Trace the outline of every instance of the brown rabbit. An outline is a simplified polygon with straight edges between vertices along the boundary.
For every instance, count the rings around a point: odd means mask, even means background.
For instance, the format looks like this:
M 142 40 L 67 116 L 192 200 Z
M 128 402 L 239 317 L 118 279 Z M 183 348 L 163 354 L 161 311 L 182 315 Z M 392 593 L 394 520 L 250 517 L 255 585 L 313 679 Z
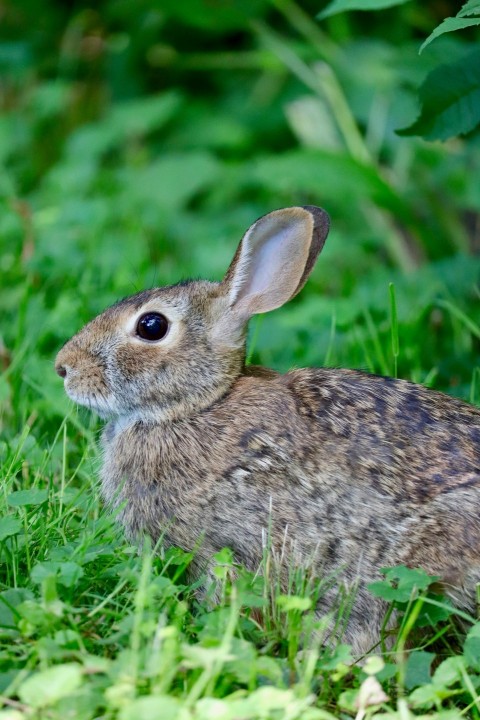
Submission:
M 359 654 L 377 642 L 384 609 L 364 588 L 383 566 L 405 564 L 441 576 L 446 590 L 459 605 L 474 609 L 476 584 L 480 579 L 480 410 L 445 395 L 405 381 L 339 369 L 301 369 L 282 375 L 266 369 L 245 367 L 246 326 L 251 315 L 275 309 L 297 294 L 306 282 L 330 228 L 327 213 L 311 206 L 278 210 L 259 219 L 245 234 L 223 282 L 194 281 L 145 291 L 121 301 L 87 324 L 59 353 L 55 365 L 70 398 L 110 420 L 103 433 L 102 491 L 108 503 L 122 506 L 120 517 L 130 537 L 146 534 L 189 550 L 197 547 L 196 568 L 205 570 L 213 553 L 228 545 L 237 561 L 255 570 L 262 561 L 262 534 L 270 526 L 272 548 L 279 551 L 288 536 L 291 562 L 311 562 L 318 575 L 334 573 L 348 586 L 360 583 L 345 638 Z M 319 613 L 330 609 L 335 599 L 329 592 L 319 603 Z

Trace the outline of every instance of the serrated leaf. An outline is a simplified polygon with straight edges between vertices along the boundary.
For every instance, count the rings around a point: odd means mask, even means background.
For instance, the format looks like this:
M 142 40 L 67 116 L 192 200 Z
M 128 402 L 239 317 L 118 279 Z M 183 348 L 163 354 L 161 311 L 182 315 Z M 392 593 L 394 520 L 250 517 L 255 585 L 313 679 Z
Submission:
M 326 8 L 317 15 L 317 19 L 322 19 L 342 12 L 354 10 L 369 11 L 375 11 L 403 4 L 409 0 L 333 0 Z
M 0 541 L 17 534 L 22 531 L 22 525 L 21 521 L 17 518 L 11 516 L 7 516 L 0 519 Z
M 463 5 L 461 10 L 457 13 L 457 17 L 464 17 L 464 16 L 480 14 L 480 0 L 470 0 Z
M 480 18 L 448 17 L 441 24 L 436 27 L 423 43 L 419 49 L 419 53 L 422 53 L 425 48 L 435 39 L 443 34 L 451 32 L 480 24 Z
M 56 666 L 35 674 L 23 682 L 20 687 L 18 693 L 21 701 L 35 708 L 42 708 L 47 706 L 53 704 L 60 699 L 69 695 L 75 691 L 80 687 L 82 680 L 82 671 L 79 665 L 71 663 Z
M 419 90 L 419 96 L 422 107 L 420 116 L 411 126 L 397 131 L 400 136 L 418 135 L 428 140 L 445 140 L 450 137 L 467 133 L 473 130 L 480 122 L 480 48 L 475 50 L 454 63 L 437 67 L 429 74 Z
M 44 489 L 31 488 L 27 490 L 13 491 L 8 497 L 7 501 L 10 506 L 15 507 L 21 507 L 31 505 L 39 505 L 48 500 L 48 490 Z

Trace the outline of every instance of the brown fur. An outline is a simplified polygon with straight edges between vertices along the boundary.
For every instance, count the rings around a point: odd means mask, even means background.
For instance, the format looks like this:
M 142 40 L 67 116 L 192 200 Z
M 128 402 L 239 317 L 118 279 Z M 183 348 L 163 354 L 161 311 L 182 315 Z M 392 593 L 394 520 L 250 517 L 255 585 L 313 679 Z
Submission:
M 116 304 L 86 326 L 59 353 L 56 367 L 66 373 L 66 389 L 73 398 L 112 418 L 103 435 L 102 487 L 107 504 L 122 507 L 119 517 L 132 538 L 145 533 L 189 550 L 198 546 L 195 565 L 199 571 L 207 567 L 212 555 L 226 545 L 233 550 L 236 560 L 256 571 L 262 559 L 262 534 L 270 525 L 272 548 L 278 555 L 288 538 L 288 562 L 311 563 L 319 575 L 335 572 L 348 588 L 361 581 L 345 638 L 361 653 L 377 641 L 384 609 L 364 588 L 381 567 L 403 563 L 439 575 L 456 602 L 473 610 L 476 584 L 480 579 L 480 411 L 465 403 L 404 381 L 373 376 L 350 370 L 304 369 L 281 375 L 262 368 L 244 368 L 245 323 L 238 323 L 229 295 L 239 257 L 239 251 L 223 283 L 197 282 L 144 292 Z M 157 344 L 138 341 L 128 321 L 152 306 L 174 320 L 170 337 Z M 324 215 L 316 216 L 316 229 L 318 253 L 328 230 Z M 329 610 L 336 601 L 333 589 L 320 601 L 319 612 Z M 313 266 L 311 250 L 307 262 Z

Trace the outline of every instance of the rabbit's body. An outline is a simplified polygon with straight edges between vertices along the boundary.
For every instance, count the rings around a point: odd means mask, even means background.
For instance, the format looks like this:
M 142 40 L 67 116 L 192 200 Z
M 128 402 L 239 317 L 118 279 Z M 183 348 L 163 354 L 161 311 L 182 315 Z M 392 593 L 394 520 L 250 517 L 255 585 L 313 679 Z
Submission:
M 118 303 L 87 325 L 60 352 L 56 365 L 72 398 L 112 418 L 103 435 L 102 488 L 107 502 L 121 507 L 120 516 L 129 536 L 145 534 L 196 552 L 195 569 L 205 570 L 213 553 L 228 545 L 237 561 L 254 570 L 261 564 L 266 532 L 277 558 L 283 555 L 286 575 L 289 564 L 308 564 L 319 576 L 334 574 L 348 586 L 360 585 L 346 637 L 360 653 L 377 641 L 384 606 L 365 593 L 365 582 L 377 577 L 380 567 L 403 564 L 437 574 L 458 604 L 474 609 L 476 583 L 480 578 L 480 411 L 465 403 L 414 384 L 349 370 L 305 369 L 280 375 L 266 369 L 244 369 L 246 319 L 252 314 L 276 307 L 298 291 L 305 281 L 329 228 L 324 213 L 313 208 L 294 208 L 265 216 L 247 233 L 223 283 L 197 282 L 141 293 Z M 320 602 L 319 611 L 329 610 L 336 596 L 329 590 Z M 269 255 L 275 270 L 263 269 Z
M 253 570 L 260 566 L 262 555 L 262 536 L 270 528 L 272 548 L 279 555 L 286 541 L 290 551 L 285 560 L 312 565 L 321 575 L 335 573 L 351 587 L 359 578 L 361 583 L 348 638 L 360 652 L 375 642 L 382 613 L 379 607 L 375 618 L 373 597 L 363 596 L 362 584 L 374 578 L 379 567 L 400 564 L 420 566 L 443 579 L 447 590 L 465 592 L 464 604 L 473 604 L 475 582 L 480 581 L 480 412 L 468 405 L 413 384 L 347 370 L 305 369 L 282 375 L 242 375 L 227 393 L 205 411 L 172 422 L 134 421 L 117 431 L 113 422 L 104 432 L 103 492 L 108 501 L 125 505 L 120 518 L 133 537 L 146 533 L 156 539 L 164 532 L 165 542 L 196 551 L 198 568 L 204 569 L 212 555 L 226 545 L 232 549 L 236 560 Z

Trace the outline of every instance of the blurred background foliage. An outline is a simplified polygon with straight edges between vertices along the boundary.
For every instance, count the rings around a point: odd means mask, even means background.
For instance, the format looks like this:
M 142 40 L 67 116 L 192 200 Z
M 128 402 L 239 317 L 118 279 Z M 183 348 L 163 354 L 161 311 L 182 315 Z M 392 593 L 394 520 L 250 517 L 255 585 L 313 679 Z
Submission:
M 259 215 L 282 206 L 311 203 L 326 207 L 332 218 L 332 231 L 314 274 L 303 293 L 286 307 L 252 324 L 253 360 L 282 370 L 307 364 L 355 367 L 423 382 L 476 402 L 480 397 L 479 215 L 480 205 L 480 135 L 477 127 L 444 143 L 395 133 L 413 125 L 420 112 L 417 90 L 433 70 L 478 51 L 478 31 L 474 26 L 439 37 L 419 55 L 419 46 L 441 21 L 457 13 L 461 4 L 445 0 L 411 0 L 377 12 L 346 12 L 315 18 L 328 4 L 319 0 L 102 0 L 92 3 L 59 0 L 4 0 L 0 7 L 0 304 L 1 422 L 7 437 L 19 432 L 26 421 L 35 424 L 37 437 L 50 435 L 68 408 L 61 383 L 53 371 L 53 358 L 62 343 L 105 306 L 144 287 L 174 282 L 185 277 L 221 278 L 243 232 Z

